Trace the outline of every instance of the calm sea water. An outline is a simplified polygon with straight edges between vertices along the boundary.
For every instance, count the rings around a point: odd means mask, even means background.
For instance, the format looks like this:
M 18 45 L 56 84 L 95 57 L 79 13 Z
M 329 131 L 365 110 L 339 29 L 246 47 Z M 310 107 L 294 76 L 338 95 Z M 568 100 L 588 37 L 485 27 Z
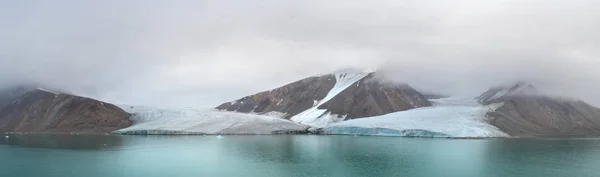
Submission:
M 0 177 L 66 177 L 75 176 L 98 177 L 245 177 L 253 176 L 260 177 L 365 177 L 369 176 L 462 177 L 600 177 L 600 140 L 586 139 L 500 139 L 474 140 L 432 139 L 385 137 L 320 136 L 298 135 L 262 136 L 226 136 L 222 139 L 218 139 L 214 136 L 151 136 L 57 135 L 13 135 L 8 139 L 0 136 Z

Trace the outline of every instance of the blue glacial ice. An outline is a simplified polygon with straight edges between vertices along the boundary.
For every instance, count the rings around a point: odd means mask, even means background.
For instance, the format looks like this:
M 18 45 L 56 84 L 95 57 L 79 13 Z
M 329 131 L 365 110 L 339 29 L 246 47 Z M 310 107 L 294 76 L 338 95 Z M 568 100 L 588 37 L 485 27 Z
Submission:
M 323 134 L 371 135 L 392 136 L 412 136 L 435 137 L 453 137 L 457 138 L 474 137 L 506 137 L 508 135 L 497 128 L 489 124 L 486 120 L 486 113 L 495 109 L 499 106 L 497 104 L 485 106 L 478 104 L 477 100 L 469 98 L 441 98 L 443 99 L 432 100 L 435 106 L 414 109 L 406 111 L 397 112 L 379 116 L 349 120 L 329 125 L 322 130 Z
M 341 127 L 329 127 L 323 130 L 323 134 L 351 135 L 359 135 L 382 136 L 391 136 L 414 137 L 433 137 L 437 138 L 450 137 L 452 136 L 446 134 L 419 129 L 412 129 L 400 130 L 384 128 L 374 128 L 352 127 Z

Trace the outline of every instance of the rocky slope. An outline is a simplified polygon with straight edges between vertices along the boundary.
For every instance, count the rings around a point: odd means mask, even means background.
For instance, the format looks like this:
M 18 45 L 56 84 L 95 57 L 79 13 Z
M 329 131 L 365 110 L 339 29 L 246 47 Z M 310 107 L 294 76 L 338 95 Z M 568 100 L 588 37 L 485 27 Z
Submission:
M 600 136 L 600 109 L 592 106 L 581 101 L 556 98 L 541 95 L 536 93 L 536 88 L 529 84 L 520 83 L 510 87 L 499 87 L 488 90 L 478 98 L 480 103 L 485 104 L 493 104 L 498 103 L 502 105 L 487 115 L 489 123 L 512 136 L 522 137 L 537 136 Z
M 407 110 L 420 107 L 431 106 L 431 103 L 422 95 L 406 84 L 385 84 L 373 78 L 376 73 L 356 70 L 340 70 L 340 71 L 329 74 L 307 78 L 270 91 L 266 91 L 231 102 L 225 103 L 215 108 L 221 110 L 260 114 L 277 114 L 284 118 L 300 123 L 316 127 L 323 127 L 329 124 L 346 120 L 381 115 L 389 113 Z
M 288 119 L 292 116 L 297 114 L 313 106 L 316 100 L 323 100 L 327 94 L 334 86 L 336 82 L 336 78 L 332 75 L 324 75 L 303 79 L 272 90 L 259 93 L 230 102 L 224 103 L 215 108 L 221 110 L 232 111 L 246 113 L 256 113 L 260 114 L 271 113 L 285 113 L 285 115 L 280 115 Z
M 114 105 L 96 100 L 67 94 L 61 94 L 41 89 L 36 89 L 26 93 L 14 100 L 0 110 L 0 131 L 9 132 L 97 132 L 111 132 L 115 130 L 130 126 L 132 123 L 129 119 L 129 114 Z
M 431 104 L 427 98 L 408 85 L 404 84 L 392 84 L 379 82 L 373 78 L 376 73 L 370 73 L 370 74 L 350 86 L 327 102 L 319 106 L 318 109 L 328 110 L 331 114 L 341 115 L 345 115 L 346 120 L 351 119 L 375 116 L 394 112 L 403 111 L 419 107 L 431 106 Z

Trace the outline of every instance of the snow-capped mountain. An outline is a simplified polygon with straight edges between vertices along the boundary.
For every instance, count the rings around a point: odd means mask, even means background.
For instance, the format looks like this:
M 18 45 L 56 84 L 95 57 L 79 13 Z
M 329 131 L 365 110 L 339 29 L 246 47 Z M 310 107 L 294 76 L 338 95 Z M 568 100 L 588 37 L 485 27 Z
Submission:
M 318 128 L 346 120 L 375 116 L 422 107 L 431 106 L 430 102 L 421 94 L 406 84 L 396 84 L 384 83 L 374 78 L 376 72 L 349 69 L 345 69 L 329 74 L 325 74 L 307 78 L 273 90 L 267 91 L 222 104 L 215 109 L 220 110 L 259 114 L 277 114 L 292 121 Z
M 276 89 L 245 97 L 238 100 L 220 105 L 217 109 L 222 110 L 256 114 L 274 114 L 298 123 L 321 129 L 323 134 L 344 134 L 367 135 L 459 137 L 495 137 L 518 136 L 600 136 L 600 110 L 581 101 L 566 100 L 541 94 L 532 84 L 521 82 L 507 86 L 493 87 L 476 98 L 434 97 L 430 101 L 422 94 L 405 84 L 385 84 L 374 78 L 377 73 L 352 70 L 343 71 L 311 77 Z
M 130 126 L 129 114 L 114 105 L 96 100 L 88 98 L 67 94 L 59 93 L 40 88 L 22 88 L 23 92 L 9 92 L 11 93 L 19 93 L 15 95 L 3 95 L 3 98 L 14 98 L 10 102 L 1 108 L 0 113 L 0 131 L 7 132 L 86 132 L 103 133 L 112 131 Z
M 220 105 L 215 109 L 202 110 L 187 108 L 171 109 L 136 106 L 117 106 L 97 100 L 52 91 L 40 88 L 18 88 L 0 92 L 0 131 L 35 132 L 113 132 L 119 134 L 263 134 L 306 133 L 399 136 L 440 137 L 464 138 L 469 137 L 519 137 L 542 136 L 600 136 L 600 110 L 581 101 L 563 99 L 541 94 L 533 85 L 523 82 L 508 86 L 501 86 L 492 88 L 475 98 L 444 97 L 435 95 L 428 98 L 408 85 L 385 83 L 377 79 L 377 73 L 369 71 L 351 70 L 341 70 L 337 72 L 310 77 L 269 91 L 263 92 Z

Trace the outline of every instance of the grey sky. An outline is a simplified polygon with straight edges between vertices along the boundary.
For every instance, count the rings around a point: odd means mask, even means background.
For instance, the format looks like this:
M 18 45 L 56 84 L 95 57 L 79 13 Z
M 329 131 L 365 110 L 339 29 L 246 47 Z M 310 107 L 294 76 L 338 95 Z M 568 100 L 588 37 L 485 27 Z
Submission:
M 388 79 L 408 83 L 418 88 L 456 95 L 476 95 L 492 85 L 526 80 L 557 94 L 581 98 L 598 105 L 600 101 L 600 48 L 600 1 L 592 0 L 457 0 L 453 1 L 439 0 L 420 1 L 398 0 L 365 1 L 361 0 L 252 0 L 217 0 L 213 1 L 185 0 L 164 1 L 160 0 L 53 0 L 0 0 L 0 83 L 6 85 L 23 82 L 35 82 L 55 88 L 118 103 L 184 106 L 211 106 L 260 91 L 270 89 L 312 75 L 349 67 L 380 68 Z

